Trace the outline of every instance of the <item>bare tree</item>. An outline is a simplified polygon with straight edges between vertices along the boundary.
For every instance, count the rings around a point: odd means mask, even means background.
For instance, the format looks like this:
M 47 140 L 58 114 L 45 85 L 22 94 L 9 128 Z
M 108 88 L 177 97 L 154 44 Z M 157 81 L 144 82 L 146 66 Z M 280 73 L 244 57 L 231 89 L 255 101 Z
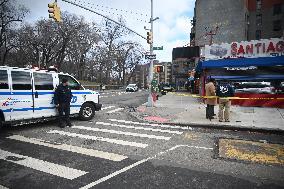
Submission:
M 22 20 L 25 16 L 28 11 L 25 7 L 21 6 L 16 7 L 14 4 L 15 1 L 11 0 L 1 0 L 0 3 L 0 54 L 0 65 L 4 65 L 8 54 L 15 46 L 14 43 L 14 39 L 16 36 L 15 32 L 13 28 L 17 22 L 22 22 Z

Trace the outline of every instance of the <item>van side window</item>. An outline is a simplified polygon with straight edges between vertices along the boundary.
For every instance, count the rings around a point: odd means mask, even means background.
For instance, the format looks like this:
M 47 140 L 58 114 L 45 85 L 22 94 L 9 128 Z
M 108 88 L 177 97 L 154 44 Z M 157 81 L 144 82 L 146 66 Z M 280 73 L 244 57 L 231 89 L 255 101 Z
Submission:
M 67 75 L 59 75 L 59 79 L 60 83 L 62 83 L 62 79 L 65 78 L 68 80 L 69 85 L 70 89 L 75 90 L 81 90 L 83 89 L 81 85 L 74 79 L 71 77 Z
M 53 84 L 53 78 L 51 74 L 42 73 L 38 73 L 34 72 L 34 76 L 35 90 L 52 90 L 54 89 Z
M 8 75 L 6 70 L 0 70 L 0 89 L 9 89 L 8 80 Z
M 13 71 L 11 72 L 12 80 L 12 86 L 13 90 L 30 90 L 32 89 L 31 84 L 31 77 L 30 72 L 17 71 Z

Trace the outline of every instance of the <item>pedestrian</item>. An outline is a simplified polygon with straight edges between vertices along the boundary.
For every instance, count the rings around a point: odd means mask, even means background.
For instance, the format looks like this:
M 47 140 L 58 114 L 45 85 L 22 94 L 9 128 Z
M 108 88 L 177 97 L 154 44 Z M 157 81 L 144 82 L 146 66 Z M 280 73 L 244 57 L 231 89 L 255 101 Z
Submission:
M 206 119 L 209 119 L 211 122 L 211 119 L 214 119 L 214 106 L 217 105 L 216 91 L 215 84 L 215 80 L 216 79 L 210 78 L 208 83 L 205 86 L 206 97 L 207 97 L 205 101 L 206 105 L 207 103 L 206 112 Z
M 226 81 L 222 81 L 217 87 L 216 95 L 219 97 L 219 110 L 218 114 L 219 122 L 223 122 L 224 118 L 225 120 L 225 122 L 230 122 L 230 112 L 231 100 L 226 97 L 233 97 L 234 95 L 234 90 L 232 86 Z
M 71 90 L 68 85 L 68 81 L 66 78 L 62 78 L 62 83 L 56 88 L 54 97 L 54 101 L 59 113 L 59 127 L 64 128 L 65 126 L 65 124 L 70 127 L 72 126 L 70 120 L 69 116 L 70 114 L 70 104 L 72 96 L 72 94 Z
M 102 86 L 104 85 L 100 84 L 100 91 L 102 91 Z

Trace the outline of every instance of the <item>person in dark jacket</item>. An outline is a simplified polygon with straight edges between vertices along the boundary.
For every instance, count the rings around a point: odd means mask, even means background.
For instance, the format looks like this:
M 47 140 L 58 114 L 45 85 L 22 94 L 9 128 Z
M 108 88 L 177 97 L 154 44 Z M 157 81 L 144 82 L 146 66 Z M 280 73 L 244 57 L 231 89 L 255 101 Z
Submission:
M 225 120 L 225 122 L 230 122 L 230 112 L 231 100 L 225 97 L 233 97 L 234 95 L 234 88 L 226 81 L 222 81 L 224 82 L 220 82 L 220 83 L 217 87 L 216 95 L 219 97 L 219 113 L 218 111 L 219 122 L 223 122 L 223 117 Z
M 54 101 L 59 113 L 59 126 L 62 128 L 66 127 L 65 126 L 65 124 L 70 127 L 72 126 L 70 120 L 69 116 L 70 114 L 70 104 L 72 96 L 72 94 L 71 90 L 68 85 L 68 81 L 66 78 L 62 78 L 62 83 L 56 88 L 54 97 Z

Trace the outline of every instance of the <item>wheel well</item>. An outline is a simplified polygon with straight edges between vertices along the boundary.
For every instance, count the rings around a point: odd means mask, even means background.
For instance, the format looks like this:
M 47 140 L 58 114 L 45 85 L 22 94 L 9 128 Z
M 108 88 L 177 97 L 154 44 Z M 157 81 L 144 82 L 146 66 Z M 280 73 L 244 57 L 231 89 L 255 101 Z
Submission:
M 1 121 L 5 121 L 5 118 L 3 113 L 1 109 L 0 112 L 0 119 Z
M 95 107 L 96 107 L 96 103 L 95 103 L 91 101 L 88 101 L 83 104 L 89 103 L 93 105 Z

